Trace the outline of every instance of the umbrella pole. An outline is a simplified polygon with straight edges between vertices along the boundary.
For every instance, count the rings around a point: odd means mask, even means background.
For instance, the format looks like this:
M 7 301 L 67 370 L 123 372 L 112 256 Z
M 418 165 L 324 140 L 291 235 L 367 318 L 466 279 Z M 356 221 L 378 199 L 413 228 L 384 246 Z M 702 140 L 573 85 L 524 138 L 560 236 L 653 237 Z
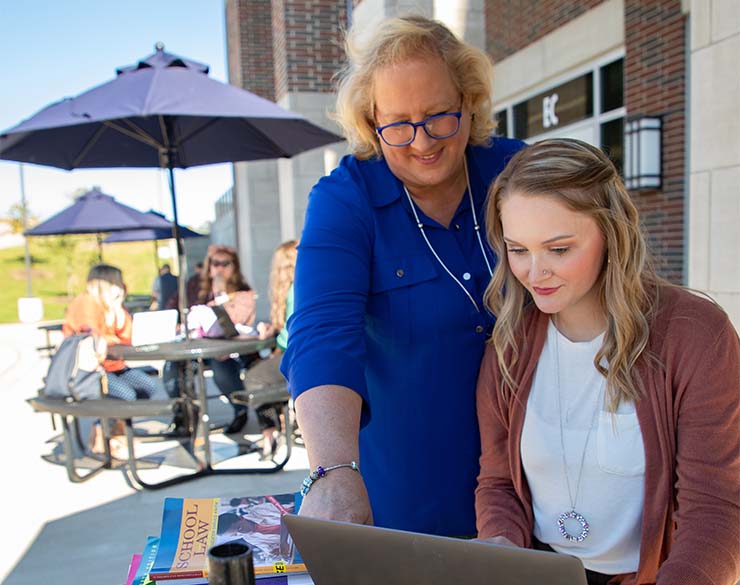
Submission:
M 176 241 L 179 271 L 178 280 L 178 309 L 186 341 L 189 337 L 187 325 L 186 290 L 186 261 L 184 251 L 183 241 L 180 235 L 179 224 L 177 209 L 175 184 L 174 179 L 174 171 L 172 163 L 172 156 L 170 153 L 168 171 L 169 184 L 173 211 L 173 235 Z
M 102 247 L 102 237 L 100 233 L 96 233 L 96 237 L 98 252 L 98 262 L 101 263 L 103 262 Z

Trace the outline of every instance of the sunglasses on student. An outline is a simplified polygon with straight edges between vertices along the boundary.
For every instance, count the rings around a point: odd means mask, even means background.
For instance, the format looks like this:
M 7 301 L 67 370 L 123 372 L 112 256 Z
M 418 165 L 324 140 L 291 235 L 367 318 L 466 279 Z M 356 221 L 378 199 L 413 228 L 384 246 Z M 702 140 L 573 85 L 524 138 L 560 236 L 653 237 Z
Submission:
M 232 261 L 230 260 L 225 260 L 221 261 L 217 260 L 211 260 L 210 265 L 212 267 L 228 267 L 232 265 Z

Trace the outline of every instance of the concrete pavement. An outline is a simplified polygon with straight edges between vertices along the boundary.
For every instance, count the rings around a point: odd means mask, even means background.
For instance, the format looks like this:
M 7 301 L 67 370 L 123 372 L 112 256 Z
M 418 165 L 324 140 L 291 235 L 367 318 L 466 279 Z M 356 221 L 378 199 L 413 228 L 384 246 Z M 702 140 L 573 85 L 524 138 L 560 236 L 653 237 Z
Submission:
M 55 445 L 47 442 L 59 433 L 52 430 L 49 416 L 33 412 L 24 399 L 35 396 L 48 366 L 48 360 L 40 357 L 35 348 L 44 344 L 44 335 L 33 324 L 0 325 L 0 461 L 2 465 L 2 516 L 0 534 L 0 578 L 5 585 L 36 585 L 47 583 L 56 585 L 105 584 L 123 584 L 131 554 L 141 552 L 147 536 L 158 534 L 164 497 L 227 497 L 296 491 L 307 471 L 307 459 L 303 448 L 296 448 L 285 470 L 272 475 L 252 476 L 212 476 L 157 491 L 138 491 L 128 484 L 120 470 L 107 470 L 85 483 L 73 484 L 68 481 L 64 467 L 42 460 L 41 455 L 50 453 Z M 178 470 L 164 465 L 149 473 L 166 474 Z

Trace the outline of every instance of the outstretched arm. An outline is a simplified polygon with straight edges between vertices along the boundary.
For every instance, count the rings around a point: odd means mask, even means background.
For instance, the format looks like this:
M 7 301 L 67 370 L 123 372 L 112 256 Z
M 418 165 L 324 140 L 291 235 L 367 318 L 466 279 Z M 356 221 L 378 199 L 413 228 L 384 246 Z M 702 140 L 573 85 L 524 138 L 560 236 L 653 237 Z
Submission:
M 319 465 L 323 467 L 355 461 L 360 465 L 358 439 L 362 399 L 355 391 L 342 386 L 326 385 L 313 388 L 301 394 L 296 401 L 296 413 L 308 452 L 311 470 Z M 372 524 L 372 514 L 365 485 L 360 474 L 349 468 L 334 469 L 312 485 L 302 504 L 300 513 L 308 516 L 367 524 Z

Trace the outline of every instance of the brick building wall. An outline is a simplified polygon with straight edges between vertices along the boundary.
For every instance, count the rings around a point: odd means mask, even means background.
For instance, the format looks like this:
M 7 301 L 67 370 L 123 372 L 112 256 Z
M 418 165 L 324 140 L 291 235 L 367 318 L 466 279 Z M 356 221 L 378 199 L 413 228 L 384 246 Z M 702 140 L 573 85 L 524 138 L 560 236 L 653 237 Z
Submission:
M 685 179 L 685 137 L 686 16 L 682 13 L 681 0 L 624 0 L 625 53 L 624 66 L 624 103 L 628 117 L 638 115 L 659 116 L 663 119 L 662 177 L 662 190 L 631 192 L 633 199 L 638 207 L 657 266 L 662 275 L 677 283 L 685 281 Z M 487 49 L 495 62 L 510 56 L 600 4 L 604 0 L 486 0 Z
M 226 0 L 227 47 L 229 78 L 230 83 L 248 90 L 264 98 L 275 101 L 275 76 L 273 54 L 273 29 L 271 0 Z
M 523 48 L 599 4 L 604 0 L 489 0 L 485 2 L 486 40 L 486 50 L 495 62 L 500 60 Z
M 276 98 L 279 99 L 288 92 L 316 92 L 329 93 L 333 91 L 332 78 L 344 62 L 344 54 L 342 46 L 342 31 L 347 25 L 347 5 L 345 0 L 279 0 L 274 3 L 273 20 L 276 25 L 276 31 L 280 29 L 281 37 L 275 41 L 276 83 Z
M 332 78 L 343 64 L 342 31 L 347 25 L 347 0 L 226 0 L 228 62 L 230 82 L 273 101 L 278 101 L 289 92 L 312 92 L 329 93 L 333 91 Z
M 686 153 L 685 136 L 686 17 L 682 12 L 680 0 L 625 0 L 625 24 L 626 46 L 624 77 L 625 83 L 625 105 L 629 116 L 639 115 L 660 116 L 663 121 L 662 175 L 664 184 L 660 191 L 633 193 L 633 197 L 639 209 L 650 240 L 651 249 L 655 253 L 661 273 L 678 284 L 683 281 L 685 262 L 684 253 L 685 159 Z

